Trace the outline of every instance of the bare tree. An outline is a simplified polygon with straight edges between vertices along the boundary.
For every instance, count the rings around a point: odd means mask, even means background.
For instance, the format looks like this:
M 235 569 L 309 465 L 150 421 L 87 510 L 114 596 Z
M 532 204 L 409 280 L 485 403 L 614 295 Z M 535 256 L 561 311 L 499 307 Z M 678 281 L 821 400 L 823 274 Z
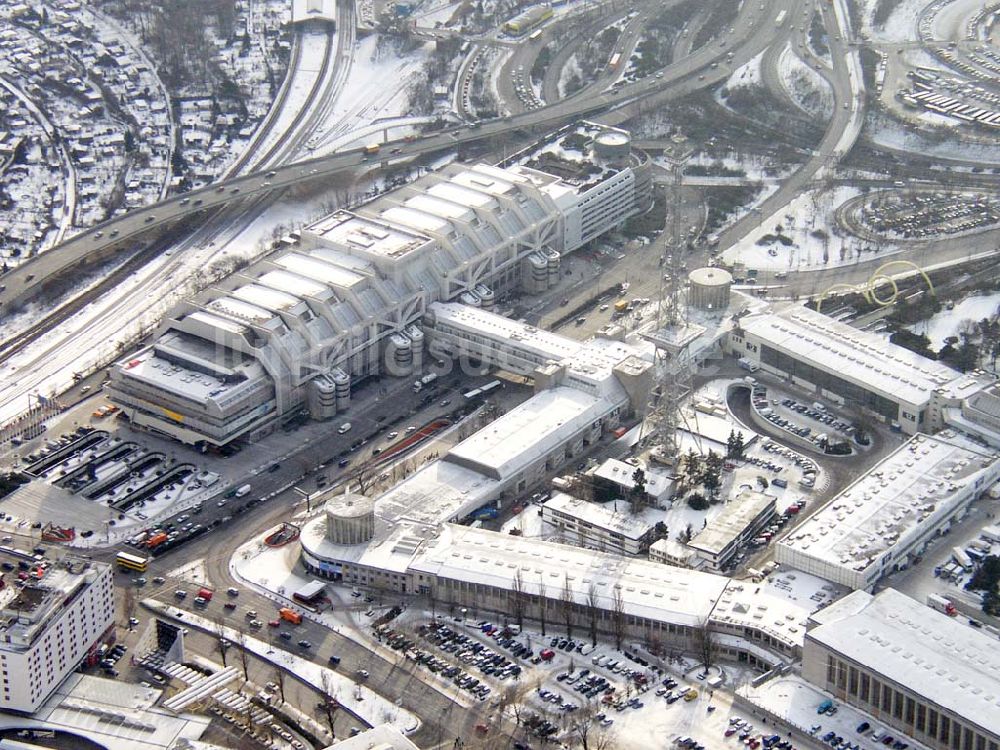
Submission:
M 220 655 L 222 661 L 223 667 L 227 667 L 227 654 L 228 650 L 232 644 L 225 636 L 224 621 L 221 617 L 217 617 L 214 623 L 217 650 Z
M 334 724 L 334 720 L 336 712 L 340 706 L 334 695 L 335 691 L 335 685 L 333 677 L 328 671 L 321 672 L 321 683 L 323 710 L 327 720 L 331 737 L 335 737 Z
M 131 622 L 135 615 L 136 609 L 136 602 L 134 590 L 130 585 L 123 588 L 124 593 L 123 596 L 124 598 L 123 603 L 128 629 L 131 630 L 132 628 Z
M 597 644 L 598 606 L 598 598 L 595 584 L 591 582 L 588 588 L 586 601 L 588 609 L 590 631 L 591 641 L 591 645 L 596 646 Z
M 694 640 L 698 655 L 702 662 L 703 667 L 706 671 L 713 665 L 716 649 L 715 634 L 707 620 L 694 630 Z
M 567 638 L 572 638 L 573 614 L 573 593 L 568 574 L 564 574 L 564 583 L 561 595 L 560 606 L 567 634 Z
M 515 572 L 512 580 L 512 584 L 509 597 L 510 601 L 510 609 L 518 625 L 519 629 L 523 631 L 524 624 L 525 602 L 525 594 L 523 576 L 520 567 Z
M 612 602 L 612 628 L 615 639 L 616 647 L 619 651 L 622 650 L 625 633 L 625 627 L 626 623 L 624 601 L 621 585 L 617 584 L 613 587 Z
M 573 748 L 580 748 L 580 750 L 612 750 L 614 746 L 614 737 L 596 720 L 596 716 L 601 710 L 600 703 L 590 700 L 578 710 L 565 715 L 563 722 L 567 746 Z
M 245 681 L 249 681 L 249 672 L 250 654 L 247 645 L 247 636 L 245 631 L 242 627 L 238 627 L 235 642 L 237 648 L 240 661 L 244 674 Z
M 365 494 L 375 483 L 379 475 L 377 466 L 372 462 L 368 462 L 359 468 L 354 478 L 358 485 L 358 490 L 359 494 Z
M 544 572 L 539 579 L 538 597 L 539 599 L 539 615 L 541 635 L 544 637 L 546 634 L 546 621 L 547 605 L 546 588 L 544 580 Z
M 275 664 L 273 672 L 273 680 L 278 687 L 279 696 L 283 705 L 286 701 L 285 690 L 285 674 L 283 669 Z

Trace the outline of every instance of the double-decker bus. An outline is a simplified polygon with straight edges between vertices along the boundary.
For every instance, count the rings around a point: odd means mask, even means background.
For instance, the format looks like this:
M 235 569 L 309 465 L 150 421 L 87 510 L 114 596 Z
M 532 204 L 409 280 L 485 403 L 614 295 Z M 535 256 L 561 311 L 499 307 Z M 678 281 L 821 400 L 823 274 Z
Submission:
M 147 572 L 149 559 L 144 557 L 124 552 L 119 552 L 116 556 L 115 561 L 119 569 L 140 572 Z

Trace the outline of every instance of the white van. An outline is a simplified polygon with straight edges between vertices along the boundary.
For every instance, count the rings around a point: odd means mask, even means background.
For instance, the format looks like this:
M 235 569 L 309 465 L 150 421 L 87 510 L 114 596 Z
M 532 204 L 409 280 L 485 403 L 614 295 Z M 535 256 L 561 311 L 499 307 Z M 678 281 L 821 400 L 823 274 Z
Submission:
M 337 430 L 338 434 L 344 434 L 348 432 L 352 429 L 352 424 L 349 422 L 345 422 Z
M 251 484 L 245 484 L 238 488 L 235 493 L 235 497 L 242 497 L 248 494 L 251 490 Z

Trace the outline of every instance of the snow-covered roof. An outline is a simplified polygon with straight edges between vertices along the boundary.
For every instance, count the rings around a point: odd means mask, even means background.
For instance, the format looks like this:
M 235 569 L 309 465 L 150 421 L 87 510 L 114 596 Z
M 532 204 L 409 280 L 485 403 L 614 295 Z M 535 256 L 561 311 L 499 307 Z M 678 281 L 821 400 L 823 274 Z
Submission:
M 445 460 L 476 468 L 484 474 L 498 480 L 509 479 L 542 457 L 565 444 L 569 439 L 609 413 L 616 404 L 569 387 L 555 387 L 541 392 L 485 427 L 450 450 Z
M 602 608 L 612 611 L 615 588 L 620 586 L 625 612 L 630 615 L 695 627 L 705 624 L 713 607 L 728 583 L 726 578 L 644 560 L 597 552 L 567 545 L 500 534 L 485 530 L 447 524 L 438 539 L 425 545 L 411 563 L 411 570 L 510 590 L 515 573 L 520 569 L 524 592 L 537 595 L 543 585 L 547 596 L 558 598 L 568 582 L 574 601 L 586 606 L 591 590 Z
M 338 750 L 420 750 L 397 729 L 387 724 L 382 724 L 363 731 L 352 737 L 345 738 L 336 743 Z
M 780 541 L 778 546 L 792 553 L 817 559 L 836 567 L 859 572 L 876 563 L 886 552 L 899 545 L 904 547 L 927 528 L 952 514 L 956 505 L 969 497 L 968 493 L 992 483 L 1000 471 L 995 455 L 948 430 L 933 436 L 917 434 L 835 496 L 828 505 Z M 779 558 L 793 561 L 793 557 L 779 554 Z
M 430 242 L 430 238 L 384 222 L 380 222 L 345 211 L 339 211 L 325 217 L 306 228 L 304 232 L 312 235 L 352 253 L 390 258 L 398 258 Z
M 306 296 L 321 297 L 330 292 L 328 287 L 308 277 L 283 270 L 273 270 L 264 274 L 258 279 L 258 283 L 296 296 Z
M 31 718 L 19 720 L 20 726 L 32 729 L 50 729 L 82 736 L 109 750 L 127 750 L 138 747 L 151 749 L 176 747 L 188 740 L 196 742 L 208 727 L 209 718 L 186 713 L 179 714 L 158 708 L 154 704 L 163 691 L 128 682 L 72 673 Z
M 616 459 L 608 458 L 592 472 L 593 476 L 607 480 L 627 489 L 634 486 L 633 476 L 638 466 Z M 657 499 L 661 499 L 671 491 L 673 483 L 666 475 L 651 470 L 647 467 L 642 467 L 646 481 L 645 488 L 646 494 Z
M 926 699 L 927 704 L 940 706 L 983 730 L 989 736 L 996 737 L 1000 721 L 1000 651 L 996 647 L 996 638 L 935 610 L 891 588 L 887 588 L 874 597 L 863 591 L 856 591 L 821 611 L 821 623 L 809 630 L 807 638 L 851 660 Z
M 323 282 L 332 286 L 343 288 L 348 288 L 362 281 L 364 277 L 345 268 L 311 257 L 296 252 L 292 252 L 275 259 L 275 263 L 294 273 Z
M 777 312 L 746 316 L 738 322 L 746 333 L 762 339 L 775 349 L 792 354 L 796 358 L 896 401 L 921 406 L 927 403 L 936 389 L 947 386 L 961 396 L 967 388 L 970 393 L 982 387 L 977 380 L 887 341 L 873 333 L 862 331 L 800 305 L 794 305 Z
M 743 535 L 751 524 L 764 513 L 773 508 L 775 501 L 773 496 L 758 492 L 744 490 L 699 532 L 689 543 L 692 548 L 717 556 Z
M 630 513 L 628 503 L 622 502 L 613 502 L 602 504 L 582 500 L 566 494 L 557 492 L 543 506 L 543 516 L 549 512 L 557 512 L 576 519 L 588 525 L 622 535 L 626 539 L 637 541 L 643 538 L 653 528 L 654 524 Z

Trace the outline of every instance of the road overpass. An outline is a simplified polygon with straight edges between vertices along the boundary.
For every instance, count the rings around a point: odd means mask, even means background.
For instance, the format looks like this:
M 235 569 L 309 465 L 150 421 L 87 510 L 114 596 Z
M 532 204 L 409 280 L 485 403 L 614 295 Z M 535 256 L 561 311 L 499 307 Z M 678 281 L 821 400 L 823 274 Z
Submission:
M 376 158 L 360 148 L 238 176 L 137 209 L 87 229 L 0 276 L 0 313 L 6 313 L 41 293 L 49 281 L 105 257 L 151 230 L 161 228 L 201 211 L 351 169 L 368 166 L 406 160 L 492 138 L 516 129 L 543 129 L 562 124 L 568 120 L 611 109 L 621 109 L 619 117 L 632 117 L 640 109 L 627 106 L 678 87 L 680 93 L 720 80 L 726 73 L 723 64 L 712 70 L 710 66 L 740 44 L 737 65 L 773 41 L 780 31 L 767 21 L 779 10 L 792 8 L 793 0 L 770 0 L 760 12 L 754 4 L 746 4 L 725 45 L 708 44 L 663 70 L 663 78 L 647 78 L 613 92 L 594 93 L 588 90 L 585 96 L 577 96 L 522 114 L 442 130 L 407 142 L 403 140 L 386 142 Z M 699 72 L 709 79 L 703 84 Z

